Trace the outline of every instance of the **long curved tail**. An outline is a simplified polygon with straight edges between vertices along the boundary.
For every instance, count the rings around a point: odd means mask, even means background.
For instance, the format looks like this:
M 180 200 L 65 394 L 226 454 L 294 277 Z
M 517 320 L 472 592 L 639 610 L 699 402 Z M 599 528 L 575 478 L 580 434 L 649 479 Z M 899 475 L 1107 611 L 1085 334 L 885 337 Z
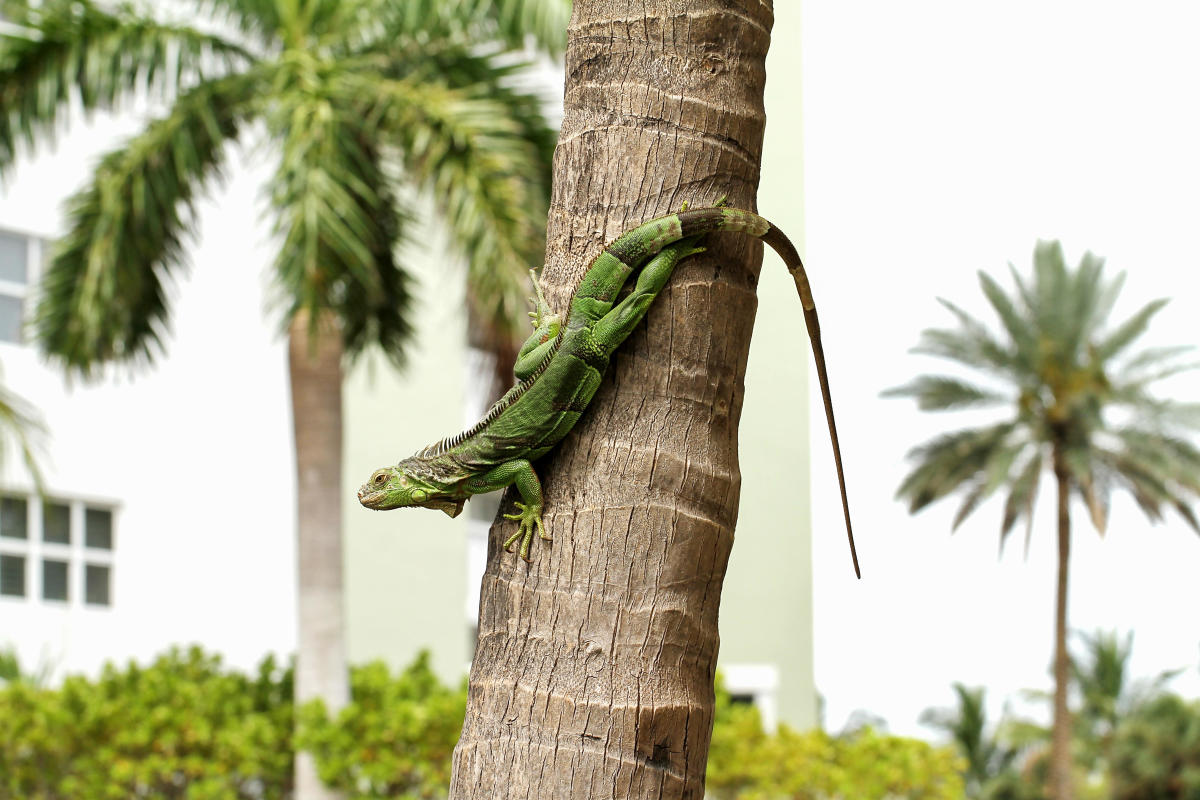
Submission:
M 802 261 L 794 246 L 781 230 L 764 218 L 751 212 L 727 207 L 716 207 L 684 211 L 646 222 L 620 236 L 605 250 L 627 265 L 641 264 L 665 247 L 686 237 L 722 231 L 739 232 L 760 238 L 781 257 L 793 278 L 804 309 L 804 317 L 810 340 L 832 446 L 849 544 L 856 576 L 862 578 L 852 529 L 843 467 L 818 319 L 810 285 Z

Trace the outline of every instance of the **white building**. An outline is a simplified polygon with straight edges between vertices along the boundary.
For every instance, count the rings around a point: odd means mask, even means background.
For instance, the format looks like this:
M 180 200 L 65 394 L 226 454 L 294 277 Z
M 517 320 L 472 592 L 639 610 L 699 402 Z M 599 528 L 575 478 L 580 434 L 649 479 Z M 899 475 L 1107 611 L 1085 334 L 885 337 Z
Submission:
M 171 645 L 198 642 L 247 668 L 271 651 L 287 654 L 294 647 L 294 488 L 285 352 L 273 326 L 264 319 L 264 265 L 270 262 L 256 201 L 261 176 L 246 164 L 233 163 L 229 181 L 199 208 L 201 235 L 191 252 L 192 276 L 174 290 L 174 332 L 165 355 L 153 369 L 116 371 L 93 383 L 67 379 L 16 337 L 15 310 L 21 300 L 27 314 L 48 241 L 60 231 L 62 201 L 81 183 L 98 154 L 138 126 L 136 120 L 103 120 L 77 128 L 53 150 L 23 161 L 0 188 L 0 356 L 5 386 L 39 409 L 49 433 L 43 461 L 47 499 L 43 505 L 19 459 L 10 451 L 3 465 L 0 507 L 0 646 L 13 645 L 28 669 L 44 664 L 61 671 L 93 671 L 107 659 L 148 659 Z

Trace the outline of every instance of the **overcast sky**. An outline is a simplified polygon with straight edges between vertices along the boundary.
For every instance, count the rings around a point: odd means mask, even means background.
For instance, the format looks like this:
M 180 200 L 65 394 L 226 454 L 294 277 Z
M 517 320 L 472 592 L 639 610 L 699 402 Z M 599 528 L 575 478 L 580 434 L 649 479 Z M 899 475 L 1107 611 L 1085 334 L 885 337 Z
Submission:
M 1200 301 L 1200 7 L 1193 2 L 913 2 L 805 0 L 803 32 L 807 263 L 817 292 L 846 459 L 864 580 L 856 583 L 847 568 L 835 485 L 824 465 L 823 423 L 813 416 L 816 675 L 830 729 L 837 730 L 856 708 L 884 716 L 894 732 L 931 736 L 916 720 L 923 707 L 952 704 L 951 682 L 987 686 L 993 714 L 1025 687 L 1048 689 L 1053 632 L 1053 486 L 1044 480 L 1028 559 L 1019 532 L 997 558 L 1002 500 L 987 503 L 951 537 L 954 500 L 911 518 L 892 496 L 906 470 L 905 451 L 936 433 L 980 420 L 917 413 L 911 400 L 879 398 L 880 391 L 940 367 L 937 361 L 908 353 L 922 328 L 953 324 L 934 297 L 943 296 L 990 320 L 975 272 L 984 269 L 1008 284 L 1006 263 L 1028 272 L 1036 239 L 1060 239 L 1072 265 L 1086 249 L 1106 258 L 1109 274 L 1129 273 L 1115 317 L 1123 319 L 1151 298 L 1171 297 L 1142 343 L 1195 343 Z M 1177 518 L 1152 526 L 1127 495 L 1118 495 L 1104 540 L 1076 507 L 1069 610 L 1072 629 L 1135 631 L 1133 670 L 1139 677 L 1186 666 L 1174 688 L 1189 696 L 1200 696 L 1200 538 Z M 1194 376 L 1163 386 L 1180 399 L 1200 398 L 1200 381 Z

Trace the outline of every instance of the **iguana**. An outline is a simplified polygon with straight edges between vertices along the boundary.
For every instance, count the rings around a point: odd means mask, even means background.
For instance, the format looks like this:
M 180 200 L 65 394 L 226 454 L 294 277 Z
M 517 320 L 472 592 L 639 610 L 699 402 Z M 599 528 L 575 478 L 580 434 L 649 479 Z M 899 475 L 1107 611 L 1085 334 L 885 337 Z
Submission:
M 842 465 L 816 311 L 804 267 L 795 248 L 779 229 L 755 213 L 721 206 L 689 210 L 648 221 L 621 235 L 591 262 L 570 301 L 565 321 L 550 311 L 534 276 L 535 310 L 530 312 L 535 330 L 519 351 L 514 370 L 517 382 L 472 428 L 428 446 L 395 465 L 376 470 L 357 493 L 362 506 L 378 510 L 414 506 L 438 509 L 455 518 L 469 497 L 515 485 L 521 497 L 515 504 L 520 513 L 503 515 L 519 522 L 518 530 L 503 543 L 508 552 L 520 540 L 520 556 L 528 561 L 533 534 L 549 541 L 542 519 L 543 503 L 539 480 L 531 464 L 562 440 L 581 416 L 600 385 L 612 354 L 637 326 L 681 259 L 705 250 L 698 242 L 703 235 L 721 231 L 737 232 L 760 238 L 781 256 L 794 279 L 803 306 L 832 443 L 846 525 L 856 576 L 860 574 L 851 526 Z M 618 302 L 618 295 L 630 275 L 641 268 L 632 292 Z

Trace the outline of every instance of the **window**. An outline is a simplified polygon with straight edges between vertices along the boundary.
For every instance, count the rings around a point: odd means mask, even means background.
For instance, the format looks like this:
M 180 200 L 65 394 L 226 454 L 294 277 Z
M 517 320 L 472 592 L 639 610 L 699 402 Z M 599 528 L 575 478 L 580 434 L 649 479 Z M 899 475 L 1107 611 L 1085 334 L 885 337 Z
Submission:
M 47 543 L 69 545 L 71 541 L 70 534 L 70 506 L 64 503 L 48 502 L 43 505 L 43 541 Z
M 68 561 L 45 559 L 43 563 L 42 588 L 42 596 L 43 600 L 60 601 L 68 601 Z
M 87 547 L 106 550 L 111 550 L 113 546 L 112 537 L 112 510 L 91 507 L 87 507 L 85 513 L 85 534 Z
M 0 537 L 19 539 L 27 539 L 28 535 L 27 514 L 27 499 L 19 497 L 4 496 L 0 498 Z
M 110 589 L 111 567 L 106 565 L 87 564 L 85 575 L 85 590 L 86 602 L 90 605 L 101 605 L 106 606 L 110 605 Z
M 26 592 L 25 583 L 25 570 L 26 559 L 22 556 L 6 554 L 0 554 L 0 595 L 5 596 L 24 597 Z
M 113 568 L 116 532 L 116 514 L 113 506 L 62 498 L 40 498 L 35 495 L 0 494 L 0 596 L 61 607 L 110 607 L 113 601 Z
M 0 230 L 0 341 L 17 343 L 21 342 L 21 331 L 23 320 L 23 305 L 30 279 L 29 270 L 31 244 L 37 246 L 30 237 Z
M 0 281 L 14 283 L 23 285 L 27 282 L 28 238 L 6 232 L 0 232 Z

